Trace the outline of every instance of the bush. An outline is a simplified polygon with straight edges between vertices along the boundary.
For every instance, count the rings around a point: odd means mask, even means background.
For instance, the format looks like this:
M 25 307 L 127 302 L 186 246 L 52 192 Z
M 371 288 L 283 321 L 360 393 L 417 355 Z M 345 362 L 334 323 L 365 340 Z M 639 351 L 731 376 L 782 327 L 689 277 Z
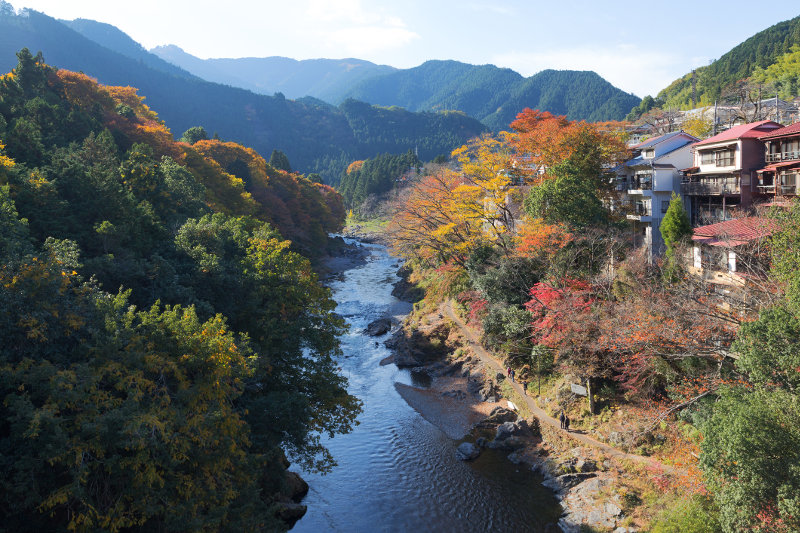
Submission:
M 701 496 L 678 500 L 675 505 L 661 512 L 655 520 L 651 529 L 652 533 L 715 533 L 721 530 L 718 518 L 718 511 L 709 499 Z

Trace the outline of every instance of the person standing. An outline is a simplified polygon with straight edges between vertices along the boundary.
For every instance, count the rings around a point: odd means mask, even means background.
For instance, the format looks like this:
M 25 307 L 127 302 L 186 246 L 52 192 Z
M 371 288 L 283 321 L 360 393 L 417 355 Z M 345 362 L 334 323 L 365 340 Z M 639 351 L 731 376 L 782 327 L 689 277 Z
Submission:
M 568 433 L 569 431 L 570 419 L 565 414 L 564 423 L 564 428 Z
M 512 369 L 510 371 L 510 378 L 513 383 L 515 380 L 515 371 L 516 370 Z
M 559 416 L 560 426 L 561 429 L 565 429 L 565 422 L 566 416 L 563 410 L 562 410 Z

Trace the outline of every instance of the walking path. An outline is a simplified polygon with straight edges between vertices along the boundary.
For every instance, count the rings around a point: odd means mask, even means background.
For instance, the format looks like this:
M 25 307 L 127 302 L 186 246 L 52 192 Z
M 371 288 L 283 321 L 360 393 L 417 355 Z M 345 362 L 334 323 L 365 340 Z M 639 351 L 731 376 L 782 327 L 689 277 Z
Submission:
M 669 466 L 649 457 L 626 453 L 598 440 L 581 433 L 571 432 L 564 432 L 570 437 L 585 445 L 599 449 L 607 455 L 619 459 L 626 459 L 657 467 L 667 471 L 676 471 L 675 467 Z M 443 304 L 445 314 L 457 325 L 468 341 L 474 353 L 486 364 L 502 374 L 506 372 L 499 361 L 482 347 L 474 330 L 463 322 L 454 311 L 451 300 Z M 560 430 L 560 422 L 556 419 L 551 417 L 535 403 L 534 399 L 524 393 L 519 383 L 509 381 L 510 385 L 524 400 L 531 411 L 540 421 Z

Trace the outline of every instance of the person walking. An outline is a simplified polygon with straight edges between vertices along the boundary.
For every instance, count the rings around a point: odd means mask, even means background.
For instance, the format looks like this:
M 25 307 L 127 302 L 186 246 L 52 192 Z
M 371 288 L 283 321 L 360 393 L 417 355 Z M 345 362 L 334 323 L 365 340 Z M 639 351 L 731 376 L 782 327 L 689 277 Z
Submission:
M 568 433 L 569 431 L 570 421 L 569 417 L 565 415 L 564 424 L 564 428 Z
M 527 390 L 528 384 L 527 382 L 523 382 L 522 387 L 523 385 L 523 391 L 524 395 L 527 395 Z
M 516 370 L 512 369 L 510 371 L 510 378 L 513 383 L 515 380 L 515 371 Z
M 559 416 L 560 426 L 561 429 L 565 429 L 565 421 L 566 417 L 564 411 L 562 410 Z
M 508 366 L 507 369 L 507 377 L 510 377 L 511 375 L 512 370 L 510 366 Z

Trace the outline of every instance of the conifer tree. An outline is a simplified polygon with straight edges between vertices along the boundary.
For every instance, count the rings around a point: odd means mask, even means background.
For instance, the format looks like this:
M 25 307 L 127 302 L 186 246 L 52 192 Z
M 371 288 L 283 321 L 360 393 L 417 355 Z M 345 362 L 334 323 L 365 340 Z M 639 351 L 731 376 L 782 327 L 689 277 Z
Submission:
M 674 253 L 675 245 L 687 237 L 692 235 L 692 227 L 687 213 L 679 196 L 673 193 L 668 209 L 660 225 L 660 231 L 666 246 L 666 253 L 668 258 L 672 259 Z

